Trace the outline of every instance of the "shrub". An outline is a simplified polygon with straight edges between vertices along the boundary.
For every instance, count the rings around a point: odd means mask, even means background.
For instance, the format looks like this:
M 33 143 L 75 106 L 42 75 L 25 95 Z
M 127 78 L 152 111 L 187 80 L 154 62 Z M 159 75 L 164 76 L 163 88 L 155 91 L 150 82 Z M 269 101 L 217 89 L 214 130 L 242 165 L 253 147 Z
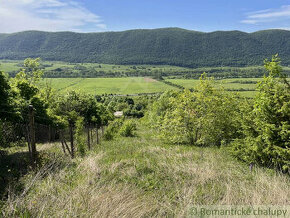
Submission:
M 108 127 L 107 128 L 105 131 L 103 136 L 104 140 L 108 141 L 113 139 L 114 138 L 114 134 L 112 130 L 112 128 Z
M 104 134 L 103 138 L 108 141 L 111 140 L 117 135 L 118 131 L 122 125 L 123 123 L 124 122 L 120 119 L 115 119 L 117 120 L 112 121 L 108 126 L 105 131 Z
M 131 137 L 135 135 L 135 130 L 137 129 L 136 124 L 134 120 L 126 120 L 120 129 L 119 134 L 122 136 L 127 137 Z

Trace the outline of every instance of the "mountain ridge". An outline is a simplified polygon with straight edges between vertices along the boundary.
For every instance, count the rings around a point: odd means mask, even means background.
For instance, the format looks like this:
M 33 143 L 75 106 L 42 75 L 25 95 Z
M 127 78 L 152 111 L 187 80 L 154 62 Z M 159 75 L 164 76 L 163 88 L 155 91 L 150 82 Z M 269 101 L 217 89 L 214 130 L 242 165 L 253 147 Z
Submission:
M 277 53 L 281 56 L 284 65 L 290 65 L 290 31 L 273 29 L 260 31 L 249 33 L 236 30 L 230 31 L 201 32 L 177 28 L 160 28 L 158 29 L 141 29 L 113 32 L 79 33 L 66 31 L 62 32 L 27 31 L 8 34 L 0 34 L 0 59 L 23 59 L 29 57 L 40 57 L 45 60 L 54 60 L 72 62 L 86 62 L 116 64 L 165 64 L 189 67 L 218 66 L 242 66 L 261 65 L 264 59 L 268 58 Z

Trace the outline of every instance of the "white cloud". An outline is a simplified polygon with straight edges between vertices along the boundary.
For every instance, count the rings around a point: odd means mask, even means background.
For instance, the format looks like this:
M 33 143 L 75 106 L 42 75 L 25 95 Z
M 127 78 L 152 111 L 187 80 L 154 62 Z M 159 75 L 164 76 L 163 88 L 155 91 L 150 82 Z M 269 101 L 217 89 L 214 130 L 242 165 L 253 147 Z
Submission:
M 258 22 L 256 20 L 246 19 L 244 20 L 242 20 L 241 23 L 250 24 L 255 24 Z
M 76 1 L 52 0 L 0 0 L 0 32 L 5 33 L 15 32 L 27 30 L 57 31 L 70 31 L 85 32 L 89 29 L 92 31 L 97 31 L 106 29 L 106 26 L 99 16 L 91 12 Z
M 245 19 L 241 21 L 241 23 L 252 24 L 262 23 L 266 23 L 283 20 L 289 20 L 290 22 L 290 5 L 285 5 L 277 9 L 270 9 L 259 11 L 252 12 L 248 14 L 247 15 Z

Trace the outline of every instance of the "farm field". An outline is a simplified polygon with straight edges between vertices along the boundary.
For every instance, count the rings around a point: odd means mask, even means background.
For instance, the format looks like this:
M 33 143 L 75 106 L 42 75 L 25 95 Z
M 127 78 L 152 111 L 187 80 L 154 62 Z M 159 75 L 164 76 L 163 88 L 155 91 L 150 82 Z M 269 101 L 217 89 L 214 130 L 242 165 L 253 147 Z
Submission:
M 129 94 L 148 93 L 163 92 L 167 90 L 177 89 L 177 88 L 170 86 L 156 80 L 150 78 L 142 77 L 127 77 L 125 78 L 49 78 L 45 79 L 45 82 L 51 83 L 52 87 L 61 92 L 65 92 L 69 90 L 79 90 L 91 94 Z
M 1 60 L 0 63 L 0 71 L 3 71 L 7 73 L 14 71 L 17 71 L 21 69 L 21 67 L 17 65 L 20 63 L 23 63 L 23 60 L 22 62 L 18 61 L 9 61 Z
M 149 77 L 166 77 L 170 76 L 170 77 L 198 79 L 203 72 L 216 78 L 233 78 L 244 77 L 248 78 L 253 77 L 262 77 L 266 72 L 262 66 L 234 67 L 213 67 L 191 68 L 168 65 L 119 65 L 95 63 L 73 63 L 57 61 L 40 61 L 40 67 L 44 72 L 44 77 L 51 78 L 80 78 L 84 77 L 88 78 L 113 77 L 134 77 L 138 76 Z M 23 60 L 0 60 L 0 71 L 4 71 L 13 77 L 19 72 L 23 65 Z M 290 75 L 290 67 L 283 67 L 284 72 L 288 75 Z
M 47 78 L 43 80 L 50 84 L 53 88 L 62 93 L 71 90 L 77 90 L 91 94 L 129 94 L 148 93 L 163 92 L 167 90 L 177 90 L 177 88 L 163 83 L 159 81 L 150 78 L 144 77 L 126 77 L 122 78 Z M 233 91 L 239 92 L 242 96 L 249 97 L 253 97 L 255 94 L 255 90 L 256 84 L 252 83 L 248 84 L 247 82 L 258 82 L 261 78 L 240 78 L 236 79 L 231 79 L 217 80 L 216 83 L 217 86 L 221 85 L 226 89 Z M 189 89 L 195 87 L 199 82 L 199 80 L 193 79 L 168 79 L 165 81 L 169 81 L 175 84 L 181 85 L 184 87 Z M 244 89 L 247 91 L 239 91 L 239 89 Z
M 254 97 L 257 84 L 257 82 L 261 81 L 262 78 L 235 78 L 231 79 L 215 80 L 216 86 L 222 86 L 227 90 L 239 92 L 242 96 L 249 97 Z M 194 87 L 195 86 L 199 83 L 199 80 L 193 79 L 168 79 L 166 80 L 172 83 L 177 84 L 189 89 Z M 244 89 L 244 91 L 240 90 Z
M 56 77 L 77 77 L 75 78 L 48 78 L 44 81 L 51 83 L 54 88 L 60 92 L 64 92 L 68 90 L 78 90 L 92 94 L 129 94 L 148 93 L 163 92 L 167 90 L 177 89 L 176 87 L 168 85 L 152 79 L 145 79 L 147 74 L 152 76 L 161 73 L 165 73 L 169 75 L 184 75 L 193 70 L 195 71 L 189 74 L 197 76 L 201 72 L 209 72 L 208 75 L 211 76 L 211 72 L 215 72 L 215 70 L 230 73 L 234 68 L 229 67 L 220 67 L 214 68 L 206 67 L 193 69 L 175 66 L 165 65 L 119 65 L 92 63 L 72 63 L 56 61 L 41 61 L 41 66 L 45 73 L 48 72 L 62 72 L 59 74 L 50 74 Z M 215 80 L 217 85 L 222 85 L 226 90 L 239 92 L 242 96 L 249 97 L 254 97 L 255 93 L 256 83 L 262 78 L 234 78 L 230 79 Z M 18 72 L 23 64 L 23 60 L 0 60 L 0 71 L 3 71 L 7 73 Z M 183 86 L 185 88 L 192 88 L 198 83 L 198 79 L 188 79 L 178 78 L 172 79 L 176 76 L 172 76 L 173 78 L 167 77 L 166 80 L 172 83 Z M 238 69 L 246 71 L 258 71 L 262 67 L 256 66 L 251 67 L 235 68 Z M 89 70 L 94 70 L 99 73 L 95 78 L 79 78 L 83 76 L 91 77 L 92 75 L 85 73 Z M 288 70 L 290 69 L 284 66 L 284 70 Z M 136 76 L 144 76 L 142 77 L 134 77 Z
M 139 70 L 143 70 L 145 69 L 151 71 L 149 70 L 174 71 L 182 71 L 190 69 L 190 68 L 181 67 L 177 66 L 165 65 L 116 65 L 112 64 L 92 63 L 73 63 L 58 61 L 41 61 L 41 63 L 44 69 L 49 71 L 50 70 L 55 70 L 58 68 L 64 68 L 74 70 L 76 66 L 81 67 L 92 68 L 104 71 L 105 72 L 113 71 L 114 72 L 119 72 Z M 23 60 L 0 60 L 0 70 L 6 72 L 18 71 L 22 68 L 21 65 L 23 64 Z
M 256 82 L 256 83 L 262 80 L 262 78 L 234 78 L 232 79 L 228 79 L 216 80 L 216 84 L 224 86 L 226 88 L 246 88 L 253 89 L 257 86 L 256 85 L 255 83 L 246 83 L 249 82 Z M 166 79 L 169 81 L 176 84 L 184 86 L 186 88 L 191 88 L 197 84 L 198 84 L 199 80 L 193 79 Z M 245 83 L 245 84 L 243 83 L 244 81 Z

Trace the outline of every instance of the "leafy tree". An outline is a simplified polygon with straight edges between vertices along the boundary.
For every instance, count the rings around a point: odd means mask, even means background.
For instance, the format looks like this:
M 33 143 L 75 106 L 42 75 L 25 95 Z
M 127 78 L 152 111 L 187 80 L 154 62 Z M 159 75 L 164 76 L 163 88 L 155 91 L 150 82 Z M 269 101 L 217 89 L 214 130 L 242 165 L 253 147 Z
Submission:
M 28 113 L 28 106 L 33 105 L 35 112 L 35 118 L 36 122 L 48 124 L 53 122 L 51 118 L 49 117 L 48 112 L 49 105 L 44 97 L 43 93 L 45 93 L 41 86 L 40 82 L 42 78 L 43 72 L 39 67 L 39 58 L 35 59 L 29 59 L 24 60 L 24 67 L 16 76 L 12 81 L 12 86 L 16 94 L 15 99 L 17 102 L 17 109 L 22 115 L 22 120 L 26 120 Z
M 222 88 L 218 89 L 214 88 L 213 84 L 213 80 L 203 75 L 200 79 L 200 85 L 192 92 L 188 90 L 179 93 L 177 92 L 166 93 L 153 105 L 153 112 L 149 117 L 152 123 L 156 123 L 156 127 L 160 130 L 160 136 L 166 140 L 175 143 L 186 143 L 198 145 L 220 145 L 224 142 L 227 142 L 238 135 L 237 114 L 239 113 L 238 106 L 238 99 L 226 93 Z
M 0 70 L 0 147 L 5 147 L 9 145 L 10 141 L 6 139 L 5 135 L 6 135 L 4 132 L 8 125 L 10 126 L 11 125 L 7 123 L 10 121 L 15 121 L 17 117 L 17 115 L 14 109 L 15 101 L 14 103 L 12 90 L 9 84 L 7 76 L 2 72 Z M 14 131 L 13 127 L 11 131 Z
M 111 114 L 99 103 L 96 100 L 92 95 L 82 94 L 84 93 L 79 93 L 75 91 L 71 91 L 64 96 L 59 97 L 56 103 L 55 110 L 55 114 L 63 117 L 68 120 L 70 120 L 75 123 L 79 116 L 84 118 L 84 123 L 87 125 L 94 124 L 100 126 L 106 124 L 111 117 Z
M 15 111 L 14 112 L 13 105 L 13 95 L 12 90 L 7 77 L 4 73 L 0 71 L 0 112 L 0 120 L 4 121 L 5 120 L 10 120 L 14 118 L 16 116 L 13 116 Z
M 270 167 L 274 167 L 289 172 L 290 160 L 290 86 L 281 71 L 280 60 L 276 54 L 271 61 L 265 60 L 265 67 L 269 72 L 269 76 L 264 78 L 258 85 L 258 93 L 254 101 L 253 109 L 242 122 L 244 138 L 236 140 L 233 144 L 233 153 L 241 159 L 251 163 L 258 163 Z

